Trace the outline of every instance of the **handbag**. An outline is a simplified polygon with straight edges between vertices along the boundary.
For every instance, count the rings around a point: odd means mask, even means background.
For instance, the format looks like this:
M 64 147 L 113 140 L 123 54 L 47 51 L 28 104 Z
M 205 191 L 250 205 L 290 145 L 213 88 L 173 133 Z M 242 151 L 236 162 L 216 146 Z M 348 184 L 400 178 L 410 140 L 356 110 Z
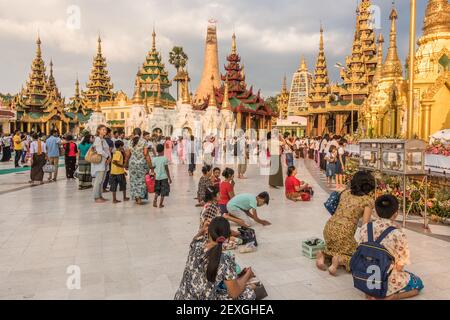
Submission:
M 94 164 L 98 164 L 101 163 L 102 159 L 102 156 L 96 152 L 94 146 L 91 146 L 85 156 L 85 160 L 90 163 Z
M 244 245 L 253 241 L 255 246 L 258 246 L 256 238 L 256 233 L 254 229 L 250 228 L 241 227 L 237 229 L 240 233 L 240 236 L 239 236 L 242 240 Z
M 325 207 L 330 214 L 333 215 L 336 211 L 340 201 L 340 199 L 342 192 L 339 192 L 335 191 L 331 193 L 329 197 L 324 204 Z
M 303 192 L 300 194 L 302 201 L 309 201 L 311 200 L 311 196 L 310 194 L 306 192 Z
M 154 193 L 155 191 L 155 177 L 153 175 L 147 174 L 145 177 L 145 181 L 147 188 L 148 193 Z
M 259 283 L 256 284 L 255 292 L 256 298 L 256 300 L 262 300 L 268 296 L 267 292 L 263 284 L 259 282 Z
M 51 173 L 55 172 L 55 166 L 47 162 L 43 167 L 42 169 L 44 173 Z

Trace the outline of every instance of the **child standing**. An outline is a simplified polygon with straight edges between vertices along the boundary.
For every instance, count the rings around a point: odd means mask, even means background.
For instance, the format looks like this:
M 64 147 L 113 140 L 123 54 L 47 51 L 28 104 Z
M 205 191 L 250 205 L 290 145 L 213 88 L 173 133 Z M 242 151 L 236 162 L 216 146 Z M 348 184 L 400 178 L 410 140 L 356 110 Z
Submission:
M 113 196 L 113 203 L 120 203 L 116 196 L 117 189 L 118 185 L 123 193 L 123 201 L 127 201 L 130 199 L 126 195 L 126 179 L 125 174 L 124 155 L 124 143 L 120 140 L 116 140 L 114 144 L 115 147 L 115 151 L 113 155 L 112 162 L 110 178 L 109 182 L 110 184 L 110 190 Z
M 169 196 L 170 190 L 170 185 L 172 182 L 168 166 L 168 159 L 164 155 L 164 149 L 165 149 L 163 144 L 158 144 L 156 148 L 158 155 L 152 159 L 152 162 L 155 174 L 155 197 L 153 202 L 153 206 L 157 208 L 157 201 L 159 196 L 161 196 L 159 205 L 159 209 L 164 207 L 164 198 Z
M 221 181 L 220 176 L 221 172 L 220 168 L 216 167 L 213 170 L 212 178 L 212 182 L 215 188 L 216 186 L 217 190 L 219 190 Z
M 330 188 L 332 183 L 332 182 L 335 177 L 336 173 L 337 151 L 337 148 L 333 145 L 331 145 L 328 152 L 325 156 L 326 166 L 326 171 L 327 183 Z
M 197 196 L 198 203 L 195 207 L 201 207 L 204 205 L 204 201 L 206 190 L 209 187 L 213 186 L 213 183 L 211 177 L 212 172 L 211 171 L 211 166 L 209 165 L 205 165 L 202 169 L 202 174 L 203 174 L 199 181 L 198 185 L 198 189 Z
M 347 142 L 344 138 L 339 141 L 339 145 L 337 154 L 336 175 L 336 185 L 337 189 L 344 188 L 343 179 L 344 172 L 345 168 L 345 146 Z

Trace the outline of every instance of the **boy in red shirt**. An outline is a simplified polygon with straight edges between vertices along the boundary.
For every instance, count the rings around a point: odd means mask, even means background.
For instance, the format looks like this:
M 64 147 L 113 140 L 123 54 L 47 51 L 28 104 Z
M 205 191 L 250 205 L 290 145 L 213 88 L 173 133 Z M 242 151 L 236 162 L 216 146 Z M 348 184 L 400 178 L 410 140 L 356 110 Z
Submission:
M 302 184 L 302 182 L 296 178 L 297 171 L 295 166 L 290 166 L 287 172 L 287 176 L 285 180 L 285 192 L 287 199 L 294 201 L 302 201 L 302 193 L 311 188 L 306 184 Z

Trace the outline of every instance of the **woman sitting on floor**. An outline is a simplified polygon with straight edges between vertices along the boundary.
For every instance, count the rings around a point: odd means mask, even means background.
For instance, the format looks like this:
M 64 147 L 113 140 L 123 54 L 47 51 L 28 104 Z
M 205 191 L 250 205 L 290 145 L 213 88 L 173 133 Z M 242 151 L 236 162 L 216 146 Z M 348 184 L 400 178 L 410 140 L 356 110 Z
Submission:
M 294 166 L 290 166 L 287 172 L 287 176 L 285 180 L 285 194 L 287 199 L 294 201 L 302 201 L 302 193 L 303 193 L 311 189 L 307 184 L 302 184 L 302 182 L 296 178 L 297 172 L 296 167 Z
M 233 257 L 224 253 L 222 249 L 223 244 L 230 238 L 231 234 L 230 225 L 228 221 L 220 216 L 212 220 L 208 227 L 205 226 L 195 237 L 190 246 L 190 250 L 180 286 L 175 295 L 175 300 L 229 300 L 233 299 L 244 300 L 254 300 L 256 297 L 253 285 L 247 283 L 255 276 L 251 268 L 246 268 L 238 275 L 236 271 L 237 265 Z M 224 282 L 226 289 L 221 286 L 222 281 Z M 196 239 L 205 234 L 209 236 Z

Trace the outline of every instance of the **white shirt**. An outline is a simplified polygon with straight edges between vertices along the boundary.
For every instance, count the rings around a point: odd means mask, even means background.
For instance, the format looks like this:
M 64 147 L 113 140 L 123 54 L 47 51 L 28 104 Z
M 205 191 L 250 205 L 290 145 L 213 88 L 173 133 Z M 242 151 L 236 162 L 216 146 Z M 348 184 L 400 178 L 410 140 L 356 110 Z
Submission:
M 214 144 L 210 142 L 206 142 L 204 145 L 204 153 L 207 154 L 211 154 L 213 152 L 214 148 Z
M 345 151 L 344 147 L 343 146 L 339 146 L 338 150 L 338 154 L 340 155 L 344 155 Z
M 38 141 L 33 141 L 30 146 L 30 154 L 33 154 L 38 153 Z M 42 152 L 43 153 L 47 153 L 46 148 L 46 144 L 42 141 L 40 141 Z
M 325 139 L 323 139 L 320 145 L 320 151 L 321 153 L 326 152 L 324 153 L 328 152 L 328 148 L 327 150 L 326 148 L 328 144 L 327 140 Z

